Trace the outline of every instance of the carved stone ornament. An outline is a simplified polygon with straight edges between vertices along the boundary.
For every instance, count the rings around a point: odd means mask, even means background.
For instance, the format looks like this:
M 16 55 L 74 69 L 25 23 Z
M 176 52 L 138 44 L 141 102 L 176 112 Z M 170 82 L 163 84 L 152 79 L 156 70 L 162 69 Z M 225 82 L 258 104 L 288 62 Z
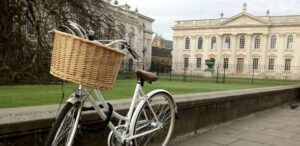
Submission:
M 295 57 L 291 54 L 285 54 L 284 57 L 285 58 L 289 59 Z
M 195 54 L 196 57 L 199 58 L 203 57 L 203 55 L 201 54 Z
M 275 54 L 268 54 L 268 57 L 271 58 L 276 58 L 278 56 Z
M 237 56 L 237 58 L 242 58 L 246 57 L 246 54 L 244 53 L 239 53 L 235 56 Z
M 191 56 L 187 54 L 184 54 L 183 57 L 185 58 L 189 58 Z
M 209 54 L 208 57 L 210 58 L 214 58 L 218 55 L 214 54 Z
M 258 58 L 262 56 L 259 54 L 252 54 L 253 59 L 254 58 Z

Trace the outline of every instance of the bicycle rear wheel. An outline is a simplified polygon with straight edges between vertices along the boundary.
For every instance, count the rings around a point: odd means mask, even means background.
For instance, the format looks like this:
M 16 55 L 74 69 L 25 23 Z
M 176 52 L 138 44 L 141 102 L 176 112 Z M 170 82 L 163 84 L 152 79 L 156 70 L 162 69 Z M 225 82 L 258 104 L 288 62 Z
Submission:
M 149 134 L 147 134 L 135 139 L 133 142 L 135 146 L 153 146 L 151 145 L 160 146 L 166 146 L 168 143 L 171 137 L 173 130 L 175 122 L 175 106 L 174 102 L 172 98 L 169 94 L 162 92 L 155 94 L 149 98 L 149 105 L 146 101 L 140 110 L 134 125 L 134 135 L 140 134 L 144 132 L 152 130 L 158 127 L 161 128 Z M 154 112 L 155 113 L 157 117 L 158 121 L 156 119 L 153 113 Z M 152 112 L 151 107 L 154 111 Z
M 59 114 L 55 122 L 54 123 L 52 128 L 48 136 L 47 143 L 46 141 L 46 146 L 54 146 L 67 145 L 68 143 L 72 145 L 78 127 L 78 123 L 79 119 L 77 120 L 75 119 L 80 118 L 81 110 L 79 110 L 81 107 L 80 103 L 73 104 L 68 102 Z M 72 131 L 75 127 L 76 128 L 73 135 L 72 136 Z

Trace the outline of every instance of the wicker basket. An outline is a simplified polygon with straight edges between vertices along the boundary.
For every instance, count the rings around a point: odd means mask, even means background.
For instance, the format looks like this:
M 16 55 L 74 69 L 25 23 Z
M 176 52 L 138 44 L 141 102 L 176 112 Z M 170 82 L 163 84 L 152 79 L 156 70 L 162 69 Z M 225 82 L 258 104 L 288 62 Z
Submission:
M 116 79 L 123 59 L 125 55 L 125 53 L 119 50 L 114 49 L 79 37 L 67 33 L 61 32 L 56 30 L 54 39 L 50 73 L 55 76 L 64 80 L 72 82 L 89 87 L 100 89 L 111 89 Z

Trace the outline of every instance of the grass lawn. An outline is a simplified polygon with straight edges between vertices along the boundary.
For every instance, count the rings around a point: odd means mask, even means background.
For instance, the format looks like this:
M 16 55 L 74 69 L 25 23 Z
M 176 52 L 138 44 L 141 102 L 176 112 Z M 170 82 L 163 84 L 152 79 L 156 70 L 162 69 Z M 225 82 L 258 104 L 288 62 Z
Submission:
M 5 108 L 27 106 L 40 105 L 55 104 L 60 102 L 61 96 L 61 84 L 53 84 L 51 85 L 26 85 L 4 86 L 0 86 L 0 108 Z M 195 93 L 202 92 L 220 91 L 227 90 L 240 89 L 253 88 L 265 86 L 270 86 L 269 84 L 265 85 L 257 84 L 221 84 L 217 84 L 213 82 L 202 82 L 200 81 L 190 82 L 174 81 L 160 80 L 150 85 L 147 83 L 145 83 L 145 87 L 144 89 L 145 93 L 157 88 L 165 89 L 169 91 L 173 94 Z M 115 87 L 111 90 L 102 92 L 106 99 L 112 99 L 131 98 L 135 87 L 136 79 L 128 79 L 126 80 L 117 80 Z M 64 85 L 66 95 L 65 99 L 71 94 L 72 90 L 78 86 L 74 84 L 68 83 Z

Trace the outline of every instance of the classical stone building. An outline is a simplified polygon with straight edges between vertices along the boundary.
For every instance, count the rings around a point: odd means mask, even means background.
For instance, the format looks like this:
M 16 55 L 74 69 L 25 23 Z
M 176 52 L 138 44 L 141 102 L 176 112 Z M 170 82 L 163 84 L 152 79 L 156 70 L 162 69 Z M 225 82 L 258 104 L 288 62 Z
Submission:
M 174 31 L 173 38 L 174 36 L 173 51 L 173 63 L 172 67 L 174 73 L 181 73 L 185 70 L 194 74 L 204 74 L 204 69 L 206 68 L 205 61 L 207 59 L 214 58 L 216 62 L 215 68 L 218 64 L 226 69 L 226 74 L 245 75 L 254 74 L 263 78 L 265 77 L 276 78 L 283 78 L 286 76 L 300 78 L 300 71 L 298 67 L 300 67 L 300 16 L 270 16 L 270 12 L 268 9 L 265 16 L 255 16 L 247 13 L 247 5 L 244 4 L 242 12 L 229 18 L 223 18 L 223 12 L 220 18 L 215 19 L 189 20 L 176 21 L 176 23 L 172 28 Z
M 152 35 L 153 34 L 152 29 L 152 24 L 155 20 L 151 18 L 146 16 L 139 13 L 137 7 L 135 10 L 131 10 L 131 7 L 127 4 L 122 5 L 118 4 L 118 1 L 116 0 L 112 3 L 112 1 L 110 0 L 104 0 L 108 5 L 109 10 L 115 15 L 117 20 L 119 20 L 116 22 L 121 24 L 117 26 L 121 26 L 124 31 L 125 39 L 130 42 L 131 46 L 134 48 L 141 58 L 140 57 L 140 61 L 145 61 L 139 64 L 146 64 L 145 69 L 149 69 L 150 67 L 151 57 Z M 125 60 L 129 65 L 134 67 L 137 62 L 136 61 L 132 59 L 130 55 L 128 55 Z

